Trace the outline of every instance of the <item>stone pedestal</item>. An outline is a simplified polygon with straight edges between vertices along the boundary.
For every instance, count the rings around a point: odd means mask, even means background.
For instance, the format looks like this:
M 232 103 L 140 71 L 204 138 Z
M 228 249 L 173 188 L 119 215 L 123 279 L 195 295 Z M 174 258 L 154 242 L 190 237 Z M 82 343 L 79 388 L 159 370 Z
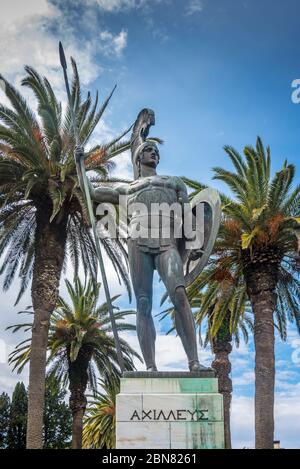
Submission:
M 120 393 L 117 397 L 116 420 L 116 449 L 211 449 L 224 448 L 224 425 L 223 400 L 222 395 L 218 393 L 218 383 L 213 370 L 192 373 L 186 372 L 126 372 L 121 380 L 121 386 Z

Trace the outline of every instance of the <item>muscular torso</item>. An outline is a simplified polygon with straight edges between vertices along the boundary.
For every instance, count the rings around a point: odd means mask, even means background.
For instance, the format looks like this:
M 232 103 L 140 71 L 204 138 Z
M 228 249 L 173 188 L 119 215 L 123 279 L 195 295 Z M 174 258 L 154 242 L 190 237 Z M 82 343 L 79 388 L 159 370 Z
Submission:
M 126 201 L 129 223 L 129 238 L 136 237 L 136 233 L 140 232 L 137 241 L 139 248 L 146 252 L 161 252 L 176 244 L 175 225 L 182 222 L 177 217 L 182 215 L 170 210 L 158 210 L 158 205 L 165 204 L 167 208 L 180 201 L 180 189 L 179 178 L 170 176 L 160 176 L 157 175 L 138 179 L 129 184 L 119 186 L 118 192 L 126 197 Z M 138 204 L 142 204 L 147 211 L 143 211 Z M 169 225 L 169 230 L 162 229 Z
M 178 201 L 178 189 L 177 178 L 166 176 L 157 176 L 157 175 L 136 180 L 129 184 L 126 191 L 128 203 L 128 206 L 137 202 L 146 204 L 148 206 L 152 203 L 167 203 L 171 204 Z

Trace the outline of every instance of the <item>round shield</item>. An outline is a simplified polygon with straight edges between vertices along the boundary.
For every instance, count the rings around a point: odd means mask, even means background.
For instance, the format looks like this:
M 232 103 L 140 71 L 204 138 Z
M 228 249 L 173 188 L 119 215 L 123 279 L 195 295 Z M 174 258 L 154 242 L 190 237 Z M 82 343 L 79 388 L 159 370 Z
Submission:
M 187 288 L 195 280 L 204 268 L 208 261 L 212 251 L 219 229 L 221 218 L 221 202 L 219 194 L 215 189 L 207 188 L 200 192 L 191 200 L 191 204 L 193 213 L 196 218 L 196 235 L 197 241 L 196 246 L 192 246 L 185 238 L 181 247 L 180 252 L 183 261 L 186 286 Z M 197 257 L 195 256 L 195 252 L 197 252 Z

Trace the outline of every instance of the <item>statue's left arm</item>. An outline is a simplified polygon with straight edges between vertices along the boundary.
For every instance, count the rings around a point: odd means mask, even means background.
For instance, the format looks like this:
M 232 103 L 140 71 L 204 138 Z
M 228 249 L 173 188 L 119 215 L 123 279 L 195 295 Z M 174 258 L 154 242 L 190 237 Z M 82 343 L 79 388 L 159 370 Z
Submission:
M 189 203 L 189 200 L 186 186 L 180 177 L 176 177 L 176 186 L 178 197 L 178 201 L 183 204 L 185 203 Z
M 195 233 L 196 225 L 196 218 L 193 213 L 192 208 L 190 203 L 186 186 L 180 177 L 176 178 L 177 186 L 177 198 L 178 202 L 182 205 L 183 220 L 184 226 L 184 234 L 192 243 L 196 237 L 196 231 Z M 198 249 L 194 249 L 189 255 L 194 258 L 198 258 L 203 253 Z

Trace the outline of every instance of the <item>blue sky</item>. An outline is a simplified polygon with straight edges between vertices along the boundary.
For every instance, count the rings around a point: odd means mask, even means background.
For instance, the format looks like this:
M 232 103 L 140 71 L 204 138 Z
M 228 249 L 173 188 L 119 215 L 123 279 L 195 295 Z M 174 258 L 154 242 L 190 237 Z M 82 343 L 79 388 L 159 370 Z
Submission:
M 300 78 L 299 27 L 300 4 L 295 0 L 282 2 L 267 0 L 76 0 L 1 0 L 0 71 L 18 86 L 23 73 L 23 64 L 30 64 L 49 77 L 61 99 L 65 100 L 65 95 L 57 50 L 58 40 L 62 40 L 68 55 L 73 55 L 77 60 L 85 88 L 95 92 L 98 88 L 103 99 L 117 82 L 118 87 L 104 121 L 95 134 L 95 141 L 108 139 L 131 124 L 142 107 L 149 107 L 155 110 L 157 123 L 151 134 L 160 137 L 166 142 L 161 149 L 160 173 L 188 176 L 223 190 L 224 186 L 212 180 L 212 166 L 230 166 L 222 147 L 227 143 L 241 150 L 245 144 L 254 144 L 257 135 L 261 136 L 265 144 L 271 146 L 274 172 L 279 169 L 285 158 L 297 166 L 300 149 L 300 105 L 292 104 L 292 80 Z M 276 436 L 285 447 L 300 447 L 300 415 L 299 392 L 300 341 L 295 330 L 292 326 L 288 341 L 285 345 L 277 341 Z M 233 439 L 235 447 L 253 446 L 253 357 L 252 339 L 248 345 L 242 344 L 239 351 L 233 351 Z M 164 333 L 167 325 L 158 324 L 158 351 L 160 367 L 164 369 L 185 367 L 185 358 L 176 337 L 165 338 Z M 0 318 L 0 344 L 4 353 L 14 345 L 19 337 L 12 337 L 3 328 L 15 321 L 17 308 L 12 308 L 14 287 L 9 293 L 1 293 L 2 311 Z M 4 358 L 0 364 L 0 390 L 10 390 L 18 378 L 10 372 Z M 118 158 L 116 174 L 130 178 L 129 154 Z M 159 310 L 161 286 L 156 283 L 155 312 Z M 121 291 L 112 272 L 109 272 L 113 292 Z M 210 358 L 209 351 L 201 352 L 204 362 L 209 365 Z M 29 293 L 20 306 L 30 304 Z M 125 295 L 120 305 L 127 307 Z M 34 107 L 32 97 L 23 91 Z M 135 338 L 130 337 L 131 342 L 136 344 Z M 26 382 L 26 372 L 22 377 Z

